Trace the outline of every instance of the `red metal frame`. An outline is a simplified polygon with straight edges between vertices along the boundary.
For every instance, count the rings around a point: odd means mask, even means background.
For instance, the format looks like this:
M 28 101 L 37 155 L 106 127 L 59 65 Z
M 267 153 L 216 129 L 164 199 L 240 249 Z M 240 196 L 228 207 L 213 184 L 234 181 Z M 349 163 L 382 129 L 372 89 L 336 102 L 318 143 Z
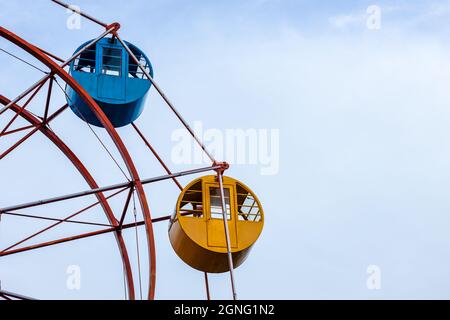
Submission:
M 86 238 L 104 234 L 113 232 L 117 233 L 125 229 L 133 228 L 139 226 L 145 226 L 145 221 L 140 221 L 122 225 L 120 228 L 118 226 L 107 228 L 91 232 L 81 234 L 69 237 L 59 239 L 41 243 L 17 249 L 4 252 L 0 252 L 0 257 L 19 253 L 33 250 L 54 245 L 72 241 Z M 156 218 L 152 219 L 152 223 L 154 223 L 169 220 L 172 216 L 162 216 L 164 217 Z
M 52 131 L 47 129 L 47 127 L 42 125 L 42 122 L 26 110 L 21 113 L 21 117 L 23 118 L 39 130 L 54 144 L 58 147 L 63 154 L 68 158 L 83 177 L 88 184 L 90 188 L 95 189 L 99 187 L 91 174 L 78 158 L 64 142 Z M 135 299 L 134 284 L 131 265 L 125 242 L 120 232 L 116 232 L 116 238 L 122 258 L 126 274 L 128 289 L 130 299 Z M 103 193 L 96 193 L 96 196 L 111 224 L 117 223 L 114 214 Z M 0 103 L 6 105 L 11 101 L 0 94 Z M 17 113 L 21 108 L 15 104 L 9 109 Z
M 29 104 L 32 100 L 37 94 L 40 90 L 45 84 L 45 82 L 42 82 L 34 91 L 28 99 L 23 105 L 19 111 L 15 113 L 15 114 L 3 129 L 0 133 L 0 134 L 4 134 L 14 122 L 20 115 L 23 111 Z
M 150 212 L 146 196 L 139 175 L 130 155 L 118 133 L 104 113 L 89 94 L 60 66 L 48 56 L 34 46 L 10 31 L 0 26 L 0 36 L 13 43 L 36 58 L 50 69 L 53 73 L 57 75 L 76 92 L 96 116 L 107 132 L 119 151 L 133 181 L 140 204 L 145 223 L 148 245 L 149 267 L 150 282 L 148 296 L 150 300 L 154 299 L 155 292 L 156 272 L 156 257 L 154 235 Z M 119 24 L 113 24 L 114 28 L 113 32 L 117 31 L 120 26 Z M 118 224 L 118 221 L 113 217 L 111 224 Z
M 49 219 L 52 220 L 57 220 L 57 222 L 40 230 L 25 238 L 9 246 L 1 251 L 0 252 L 1 253 L 6 253 L 17 246 L 37 236 L 38 235 L 43 233 L 59 225 L 64 222 L 66 222 L 73 218 L 90 209 L 96 206 L 101 202 L 99 201 L 96 202 L 76 211 L 75 213 L 71 214 L 63 219 Z M 105 198 L 107 200 L 108 200 L 116 195 L 121 193 L 126 190 L 126 188 L 121 190 L 120 190 Z M 15 213 L 8 213 L 11 214 L 17 214 Z M 26 215 L 21 215 L 24 216 Z M 45 217 L 40 217 L 43 218 Z

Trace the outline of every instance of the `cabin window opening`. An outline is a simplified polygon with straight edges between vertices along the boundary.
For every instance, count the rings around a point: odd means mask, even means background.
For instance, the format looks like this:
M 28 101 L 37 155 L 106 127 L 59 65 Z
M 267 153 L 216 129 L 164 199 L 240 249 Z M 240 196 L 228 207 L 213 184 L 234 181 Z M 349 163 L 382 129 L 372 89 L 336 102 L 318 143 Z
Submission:
M 237 187 L 237 193 L 238 215 L 238 221 L 246 221 L 257 222 L 261 221 L 261 210 L 257 201 L 254 195 L 243 187 L 238 184 Z
M 89 73 L 95 73 L 96 71 L 96 48 L 95 44 L 84 51 L 75 59 L 74 64 L 74 71 Z
M 203 209 L 202 194 L 203 196 L 201 182 L 198 182 L 186 191 L 180 203 L 180 215 L 184 216 L 188 216 L 196 218 L 201 218 L 204 216 Z
M 114 48 L 105 48 L 107 47 L 103 48 L 102 65 L 102 74 L 113 76 L 119 76 L 120 78 L 122 71 L 122 49 Z
M 146 77 L 145 73 L 139 67 L 139 66 L 130 55 L 129 57 L 128 72 L 128 77 L 130 78 L 145 79 Z M 145 57 L 140 51 L 136 49 L 131 47 L 130 50 L 131 50 L 138 60 L 140 65 L 142 65 L 146 71 L 150 74 L 151 71 L 149 62 Z
M 210 214 L 212 219 L 222 219 L 223 221 L 223 215 L 222 202 L 220 188 L 214 187 L 210 187 L 209 189 L 210 205 Z M 227 220 L 231 220 L 231 214 L 230 195 L 230 191 L 228 188 L 224 188 L 224 194 Z

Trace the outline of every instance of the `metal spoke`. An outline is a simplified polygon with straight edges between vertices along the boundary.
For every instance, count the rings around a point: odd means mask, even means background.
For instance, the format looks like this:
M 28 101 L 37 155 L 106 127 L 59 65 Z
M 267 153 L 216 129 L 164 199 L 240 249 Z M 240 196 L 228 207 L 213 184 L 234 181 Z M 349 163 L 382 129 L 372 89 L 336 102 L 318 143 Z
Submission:
M 50 103 L 52 91 L 54 78 L 51 78 L 49 84 L 47 96 L 46 103 L 45 107 L 44 114 L 43 122 L 46 123 L 47 121 L 48 114 L 49 110 Z
M 122 226 L 124 220 L 127 212 L 128 210 L 129 205 L 134 192 L 134 187 L 131 187 L 126 200 L 121 217 L 119 223 L 119 227 Z
M 237 300 L 237 296 L 236 291 L 234 277 L 234 270 L 233 259 L 231 251 L 230 238 L 229 233 L 227 213 L 223 183 L 223 179 L 222 172 L 218 172 L 217 174 L 219 185 L 220 191 L 220 195 L 222 210 L 224 226 L 225 236 L 226 241 L 227 253 L 229 268 L 231 283 L 232 288 L 233 300 Z
M 56 111 L 54 113 L 47 117 L 47 121 L 44 123 L 47 125 L 53 120 L 57 117 L 64 111 L 68 108 L 68 104 L 65 104 L 65 105 L 61 107 Z
M 16 216 L 19 217 L 30 218 L 42 220 L 53 221 L 68 223 L 80 224 L 87 225 L 98 226 L 109 227 L 112 225 L 106 224 L 98 223 L 83 221 L 70 220 L 53 218 L 42 216 L 33 215 L 16 213 L 12 212 L 3 212 L 2 215 Z
M 24 127 L 23 127 L 8 131 L 2 134 L 0 134 L 0 137 L 3 136 L 9 135 L 19 132 L 29 129 L 36 127 L 33 125 L 29 125 Z
M 0 257 L 19 253 L 37 249 L 54 245 L 72 241 L 91 237 L 104 234 L 126 229 L 133 228 L 137 226 L 141 226 L 145 225 L 145 221 L 140 221 L 136 223 L 123 224 L 121 228 L 115 227 L 108 228 L 100 230 L 69 237 L 59 239 L 29 246 L 13 250 L 5 251 L 0 252 Z M 170 220 L 171 216 L 162 216 L 164 217 L 155 218 L 150 221 L 153 223 Z
M 44 85 L 46 83 L 44 82 L 38 86 L 29 98 L 23 105 L 18 112 L 15 112 L 15 114 L 12 118 L 4 128 L 1 132 L 0 134 L 4 134 L 14 122 L 22 113 L 32 100 L 37 94 Z
M 22 295 L 18 294 L 3 290 L 0 290 L 0 296 L 1 296 L 8 300 L 12 300 L 11 298 L 17 299 L 20 300 L 37 300 L 33 298 L 32 298 Z
M 44 123 L 40 123 L 40 124 L 36 126 L 31 126 L 35 128 L 32 130 L 26 135 L 17 142 L 3 153 L 0 156 L 0 160 L 7 156 L 9 154 L 27 140 L 35 133 L 43 128 L 45 124 Z M 62 107 L 48 118 L 47 123 L 47 124 L 53 120 L 63 112 L 68 106 L 69 105 L 66 105 Z
M 98 201 L 94 203 L 70 215 L 62 220 L 51 225 L 39 231 L 34 233 L 26 238 L 19 241 L 3 250 L 1 251 L 3 252 L 7 251 L 33 238 L 47 231 L 76 216 L 92 208 L 100 203 L 100 201 Z M 126 190 L 128 188 L 125 188 L 115 193 L 114 193 L 105 199 L 107 200 L 122 192 Z M 7 212 L 11 210 L 5 210 Z M 0 212 L 3 214 L 3 211 Z
M 5 157 L 19 146 L 28 139 L 41 128 L 41 125 L 40 125 L 36 127 L 25 136 L 22 138 L 7 150 L 3 153 L 0 156 L 0 160 L 4 158 Z
M 141 63 L 125 42 L 121 38 L 115 31 L 114 33 L 116 37 L 128 53 L 129 55 L 138 66 L 141 70 L 146 76 L 152 84 L 161 97 L 166 103 L 183 125 L 190 134 L 213 163 L 216 163 L 216 161 L 209 151 L 208 151 L 206 147 L 197 136 L 193 130 L 186 121 L 181 115 L 159 86 L 155 81 L 150 74 Z
M 132 125 L 132 126 L 144 142 L 146 145 L 151 151 L 155 157 L 163 167 L 167 173 L 168 174 L 172 174 L 171 170 L 168 167 L 152 146 L 148 141 L 143 134 L 133 122 Z M 183 188 L 177 179 L 174 177 L 175 178 L 171 178 L 182 192 Z
M 127 188 L 132 186 L 133 182 L 125 182 L 105 187 L 97 188 L 62 196 L 41 200 L 27 203 L 19 205 L 2 208 L 0 208 L 0 212 L 11 211 L 33 207 L 62 201 L 72 199 L 103 192 L 110 191 L 117 189 L 123 188 Z M 140 181 L 143 185 L 157 182 L 169 179 L 176 177 L 185 176 L 208 171 L 215 170 L 222 168 L 222 165 L 217 165 L 175 173 L 169 175 L 165 175 L 147 179 L 141 180 Z
M 0 48 L 0 52 L 1 51 L 16 59 L 33 68 L 43 73 L 48 73 L 35 65 L 23 59 L 12 53 L 7 51 L 7 50 Z

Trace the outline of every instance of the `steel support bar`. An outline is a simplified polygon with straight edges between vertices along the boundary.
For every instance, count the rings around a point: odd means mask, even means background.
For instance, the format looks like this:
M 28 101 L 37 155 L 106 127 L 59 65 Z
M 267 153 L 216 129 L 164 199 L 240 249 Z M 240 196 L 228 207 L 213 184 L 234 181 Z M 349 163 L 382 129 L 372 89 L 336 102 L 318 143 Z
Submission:
M 66 62 L 63 59 L 47 51 L 43 50 L 43 49 L 36 46 L 35 47 L 36 49 L 45 54 L 61 63 Z
M 0 290 L 0 296 L 1 296 L 22 300 L 35 300 L 37 299 L 32 298 L 22 295 L 10 292 L 4 290 Z
M 178 177 L 190 175 L 204 172 L 217 170 L 222 168 L 224 166 L 220 165 L 212 165 L 214 166 L 203 167 L 201 168 L 184 171 L 167 175 L 160 176 L 158 177 L 141 180 L 141 181 L 143 185 L 161 181 Z
M 48 90 L 45 107 L 44 112 L 43 124 L 44 123 L 48 122 L 47 121 L 49 109 L 50 107 L 50 103 L 52 92 L 54 78 L 51 78 L 49 83 Z
M 41 200 L 19 205 L 0 209 L 0 213 L 8 211 L 14 211 L 27 208 L 53 203 L 61 201 L 68 200 L 85 196 L 114 190 L 122 188 L 131 187 L 132 183 L 128 181 L 127 183 L 123 183 L 100 188 L 93 189 L 85 191 L 57 197 Z
M 45 127 L 45 123 L 41 123 L 33 127 L 35 128 L 29 132 L 12 146 L 0 155 L 0 160 L 7 156 L 10 153 L 14 150 L 38 131 L 43 129 Z M 65 105 L 49 117 L 47 121 L 47 124 L 57 117 L 60 113 L 66 109 L 68 105 Z M 25 109 L 19 109 L 18 114 L 22 113 Z
M 68 147 L 53 131 L 41 126 L 40 130 L 67 158 L 71 162 L 91 188 L 98 188 L 98 185 L 90 173 L 74 153 Z M 126 283 L 128 287 L 129 296 L 130 300 L 135 298 L 134 284 L 131 265 L 123 237 L 121 235 L 119 231 L 114 233 L 116 239 L 123 263 L 124 269 L 126 273 Z M 102 193 L 98 193 L 94 196 L 101 202 L 101 206 L 105 214 L 112 225 L 116 225 L 116 220 L 113 212 L 106 199 Z M 21 115 L 24 119 L 35 126 L 40 126 L 42 122 L 30 113 L 25 110 Z M 48 118 L 49 121 L 63 112 L 68 107 L 65 105 Z M 0 103 L 4 105 L 10 102 L 10 100 L 0 95 Z M 11 108 L 12 112 L 17 112 L 20 110 L 20 106 L 14 104 Z M 15 42 L 20 42 L 20 39 L 16 39 Z M 31 47 L 32 49 L 32 44 L 25 44 Z
M 32 215 L 15 213 L 13 212 L 3 212 L 0 214 L 5 215 L 14 216 L 19 217 L 36 219 L 41 220 L 51 221 L 65 223 L 81 224 L 85 225 L 100 226 L 105 227 L 109 227 L 112 225 L 107 224 L 90 222 L 86 221 L 69 220 L 65 219 L 60 219 L 41 216 Z
M 18 253 L 23 252 L 29 251 L 37 249 L 54 245 L 72 241 L 91 237 L 108 233 L 119 231 L 126 229 L 133 228 L 137 226 L 141 226 L 145 225 L 145 221 L 141 221 L 134 223 L 124 224 L 120 227 L 113 227 L 91 232 L 69 237 L 63 238 L 56 240 L 46 242 L 17 249 L 0 252 L 0 257 L 6 256 Z M 155 218 L 150 221 L 153 223 L 155 223 L 163 221 L 170 220 L 171 216 L 162 216 L 164 217 Z
M 163 167 L 167 173 L 168 174 L 172 174 L 171 170 L 168 167 L 156 151 L 145 137 L 141 131 L 133 122 L 132 126 L 141 138 L 146 145 L 150 150 L 158 161 Z M 182 192 L 183 188 L 176 178 L 172 178 L 172 179 Z
M 107 28 L 108 26 L 109 25 L 83 12 L 77 8 L 71 5 L 69 5 L 61 1 L 57 0 L 51 0 L 55 3 L 73 12 L 78 14 L 83 17 L 103 27 Z
M 151 76 L 149 72 L 148 72 L 128 46 L 119 36 L 116 32 L 114 34 L 133 60 L 147 77 L 152 84 L 155 88 L 162 98 L 174 113 L 198 144 L 205 153 L 210 159 L 214 164 L 216 161 L 214 158 L 209 152 L 206 147 L 195 134 L 195 133 L 184 118 L 181 115 L 159 86 Z
M 218 176 L 219 185 L 220 189 L 220 193 L 222 209 L 224 225 L 225 236 L 227 249 L 228 262 L 229 264 L 231 284 L 232 288 L 233 300 L 237 300 L 237 296 L 236 291 L 234 277 L 234 268 L 231 250 L 229 231 L 228 224 L 227 211 L 224 192 L 222 172 L 218 172 L 217 176 Z
M 71 199 L 77 198 L 90 195 L 114 190 L 127 187 L 132 187 L 133 182 L 125 182 L 105 187 L 97 188 L 62 196 L 41 200 L 27 203 L 19 205 L 2 208 L 0 208 L 0 212 L 14 211 L 27 208 L 48 204 Z M 174 177 L 178 177 L 190 175 L 208 171 L 215 170 L 222 168 L 221 164 L 220 165 L 212 166 L 180 172 L 148 179 L 142 180 L 140 181 L 143 185 L 170 179 Z
M 90 188 L 94 189 L 99 187 L 95 180 L 87 169 L 80 160 L 70 149 L 53 131 L 49 130 L 45 127 L 41 127 L 40 131 L 62 152 L 86 181 Z M 128 287 L 129 299 L 134 300 L 135 296 L 134 283 L 131 265 L 124 239 L 119 231 L 114 233 L 121 256 L 126 276 L 126 283 Z M 18 37 L 12 33 L 4 34 L 5 31 L 0 28 L 0 36 L 7 37 L 14 43 L 21 47 L 47 65 L 51 69 L 55 68 L 56 64 L 52 64 L 47 56 L 44 56 L 40 51 L 36 52 L 34 47 L 29 43 Z M 112 210 L 103 194 L 98 192 L 95 196 L 101 202 L 101 206 L 110 223 L 117 227 L 117 221 Z M 42 122 L 26 110 L 20 115 L 32 125 L 39 126 Z M 77 89 L 77 83 L 72 81 L 64 72 L 64 70 L 59 70 L 55 73 L 61 76 L 73 85 Z M 10 100 L 0 95 L 0 103 L 4 105 L 8 104 Z M 21 108 L 15 104 L 11 108 L 12 111 L 17 112 Z M 66 108 L 62 108 L 54 113 L 55 116 L 61 113 Z M 82 90 L 77 90 L 81 96 L 85 96 Z M 88 95 L 85 101 L 89 101 Z M 49 119 L 54 117 L 50 115 Z
M 7 105 L 1 109 L 0 110 L 0 115 L 2 114 L 9 109 L 12 105 L 17 103 L 18 102 L 26 96 L 36 88 L 40 86 L 41 84 L 46 82 L 51 76 L 50 73 L 42 78 L 37 82 L 30 87 L 18 96 Z
M 2 134 L 0 132 L 0 137 L 13 134 L 18 132 L 30 129 L 36 127 L 33 125 L 29 125 L 24 127 L 23 127 L 8 131 Z
M 22 138 L 0 155 L 0 160 L 4 158 L 5 157 L 19 146 L 28 139 L 41 128 L 40 127 L 39 125 L 38 127 L 36 127 L 28 133 Z
M 54 112 L 54 113 L 47 117 L 47 121 L 44 123 L 42 124 L 46 125 L 48 124 L 58 116 L 65 110 L 68 108 L 68 104 L 66 104 L 60 108 Z
M 23 105 L 19 111 L 20 112 L 15 113 L 15 114 L 12 118 L 4 128 L 1 132 L 0 134 L 4 134 L 25 109 L 33 99 L 39 92 L 42 88 L 46 82 L 47 81 L 44 81 L 38 86 L 27 100 Z
M 54 228 L 62 223 L 79 215 L 82 213 L 87 211 L 94 207 L 100 203 L 100 201 L 91 204 L 66 217 L 60 221 L 55 223 L 40 230 L 12 245 L 1 251 L 7 251 L 41 234 L 49 230 Z M 108 200 L 126 190 L 126 188 L 123 189 L 118 191 L 105 198 L 105 200 Z
M 126 202 L 125 202 L 123 210 L 119 223 L 119 227 L 121 227 L 123 224 L 126 214 L 128 210 L 129 205 L 134 192 L 134 187 L 131 187 L 127 196 Z
M 210 292 L 209 287 L 208 273 L 206 272 L 204 272 L 204 277 L 206 292 L 207 300 L 211 300 Z

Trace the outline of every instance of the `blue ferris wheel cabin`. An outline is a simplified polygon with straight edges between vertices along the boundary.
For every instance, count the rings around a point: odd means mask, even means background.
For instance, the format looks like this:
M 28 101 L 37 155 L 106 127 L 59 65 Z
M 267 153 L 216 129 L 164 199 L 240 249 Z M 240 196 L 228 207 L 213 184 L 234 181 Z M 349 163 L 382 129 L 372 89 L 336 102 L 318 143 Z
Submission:
M 103 38 L 86 50 L 70 64 L 70 74 L 88 93 L 97 103 L 111 122 L 114 127 L 122 127 L 132 123 L 140 116 L 144 108 L 146 98 L 151 86 L 151 83 L 126 50 L 116 38 Z M 72 111 L 82 120 L 99 127 L 103 126 L 92 111 L 71 87 L 66 87 L 67 101 Z M 153 78 L 153 69 L 150 61 L 142 51 L 132 44 L 124 41 L 140 62 Z M 92 40 L 80 46 L 75 52 L 77 52 L 92 41 Z

